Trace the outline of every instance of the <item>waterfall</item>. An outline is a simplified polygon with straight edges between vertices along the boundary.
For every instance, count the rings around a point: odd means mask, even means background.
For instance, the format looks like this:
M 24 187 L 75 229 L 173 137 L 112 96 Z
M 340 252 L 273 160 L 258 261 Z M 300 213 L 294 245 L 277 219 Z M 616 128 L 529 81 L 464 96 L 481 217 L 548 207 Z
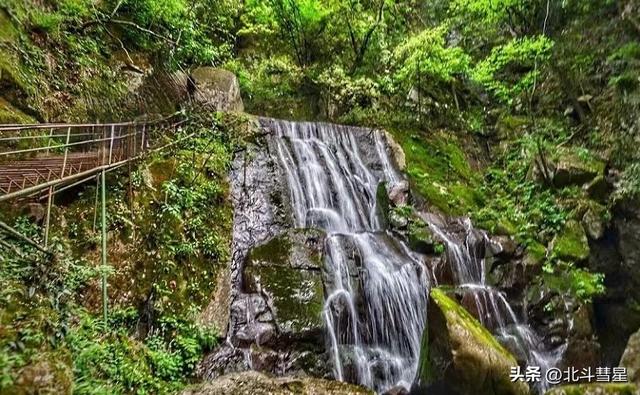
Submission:
M 536 390 L 542 393 L 549 387 L 549 383 L 545 381 L 545 371 L 557 365 L 563 352 L 563 346 L 556 350 L 546 350 L 541 338 L 525 323 L 520 321 L 502 292 L 487 284 L 484 254 L 478 254 L 478 246 L 484 244 L 487 240 L 486 234 L 473 228 L 469 219 L 461 220 L 464 229 L 462 240 L 457 239 L 455 235 L 448 233 L 439 226 L 425 218 L 433 232 L 446 244 L 447 258 L 447 263 L 451 266 L 456 286 L 463 294 L 463 298 L 470 297 L 477 316 L 481 323 L 495 335 L 498 340 L 514 353 L 518 359 L 525 361 L 528 366 L 540 367 L 543 380 L 537 384 Z
M 320 227 L 328 233 L 325 244 L 326 285 L 326 300 L 323 314 L 325 321 L 335 378 L 361 384 L 381 392 L 396 386 L 410 388 L 415 376 L 426 315 L 428 280 L 420 260 L 402 243 L 383 230 L 376 205 L 376 193 L 379 182 L 384 181 L 391 186 L 402 180 L 392 163 L 382 132 L 318 123 L 300 123 L 268 120 L 263 122 L 273 130 L 278 161 L 286 174 L 295 224 L 299 227 Z M 369 162 L 375 163 L 379 169 L 371 169 L 363 158 L 364 154 L 377 156 Z M 371 139 L 369 152 L 361 152 L 364 139 Z
M 292 122 L 261 118 L 262 140 L 241 155 L 236 156 L 231 174 L 234 206 L 234 229 L 230 312 L 226 344 L 209 357 L 204 376 L 213 378 L 229 369 L 260 369 L 266 358 L 275 362 L 270 371 L 285 375 L 298 357 L 285 351 L 259 356 L 259 347 L 252 349 L 251 344 L 261 345 L 263 341 L 275 341 L 276 321 L 268 298 L 261 292 L 245 293 L 242 288 L 242 273 L 245 260 L 252 248 L 274 238 L 291 228 L 317 228 L 324 231 L 322 280 L 324 295 L 322 315 L 326 356 L 335 379 L 364 385 L 380 393 L 400 387 L 410 390 L 415 378 L 426 317 L 430 283 L 438 280 L 427 268 L 423 256 L 409 250 L 403 241 L 386 228 L 378 202 L 379 185 L 384 182 L 389 190 L 407 184 L 404 175 L 397 170 L 388 135 L 382 131 L 322 123 Z M 423 219 L 445 245 L 456 291 L 463 295 L 463 304 L 521 361 L 546 369 L 556 364 L 559 354 L 543 350 L 541 341 L 526 323 L 520 321 L 504 295 L 487 283 L 483 246 L 489 241 L 485 233 L 473 228 L 469 220 L 448 220 L 446 225 L 436 224 L 425 214 Z M 450 232 L 449 225 L 462 225 L 463 232 Z

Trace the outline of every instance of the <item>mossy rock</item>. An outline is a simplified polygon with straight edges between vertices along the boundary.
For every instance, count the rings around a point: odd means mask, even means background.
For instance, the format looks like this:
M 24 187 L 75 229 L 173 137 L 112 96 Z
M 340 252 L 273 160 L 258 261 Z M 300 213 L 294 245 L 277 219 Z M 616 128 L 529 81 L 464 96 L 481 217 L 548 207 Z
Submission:
M 590 250 L 586 234 L 583 227 L 578 221 L 570 220 L 565 225 L 561 233 L 556 236 L 552 242 L 550 247 L 553 256 L 562 260 L 570 262 L 577 262 L 586 260 L 589 256 Z
M 550 389 L 545 395 L 633 395 L 637 393 L 637 388 L 635 385 L 626 383 L 605 383 L 601 384 L 581 384 L 561 386 Z
M 555 169 L 553 179 L 554 185 L 558 187 L 564 187 L 572 185 L 582 185 L 591 181 L 604 174 L 605 162 L 601 160 L 588 151 L 568 148 L 561 149 L 556 153 L 554 162 Z
M 522 116 L 506 115 L 502 115 L 496 123 L 495 128 L 497 134 L 499 139 L 510 139 L 519 135 L 529 126 L 530 120 L 526 117 Z
M 383 228 L 388 228 L 390 221 L 390 202 L 387 187 L 385 182 L 380 182 L 377 187 L 376 192 L 376 207 L 378 214 L 382 220 L 383 224 L 382 223 Z
M 36 123 L 35 119 L 12 106 L 10 103 L 1 97 L 0 98 L 0 124 L 25 124 Z
M 424 254 L 432 254 L 435 250 L 435 242 L 431 231 L 427 224 L 423 222 L 411 222 L 408 231 L 408 237 L 409 247 L 414 251 Z
M 499 343 L 491 333 L 475 318 L 441 289 L 433 288 L 430 293 L 430 302 L 428 310 L 428 327 L 423 337 L 418 374 L 418 385 L 425 388 L 428 394 L 428 387 L 435 383 L 442 383 L 453 392 L 464 394 L 492 395 L 511 394 L 516 395 L 529 393 L 528 385 L 522 381 L 512 382 L 509 376 L 510 368 L 519 365 L 513 355 Z
M 267 294 L 274 309 L 276 324 L 281 332 L 296 335 L 306 332 L 319 330 L 324 326 L 321 314 L 324 303 L 324 296 L 322 272 L 322 252 L 324 233 L 318 230 L 302 229 L 289 231 L 273 238 L 265 243 L 255 247 L 250 252 L 243 270 L 243 285 L 246 292 L 253 293 L 263 292 Z

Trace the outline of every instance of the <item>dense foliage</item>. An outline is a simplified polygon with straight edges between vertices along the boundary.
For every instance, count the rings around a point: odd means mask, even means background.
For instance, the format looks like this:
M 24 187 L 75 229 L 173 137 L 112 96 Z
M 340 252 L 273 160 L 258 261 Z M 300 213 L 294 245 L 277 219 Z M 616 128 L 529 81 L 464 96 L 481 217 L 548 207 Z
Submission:
M 179 138 L 195 133 L 198 137 L 186 140 L 161 154 L 155 154 L 131 173 L 133 196 L 128 194 L 128 180 L 122 173 L 109 180 L 108 202 L 109 269 L 100 267 L 97 252 L 100 236 L 93 224 L 95 187 L 86 188 L 71 206 L 54 211 L 51 249 L 56 255 L 45 255 L 26 243 L 19 243 L 12 249 L 1 249 L 0 294 L 0 326 L 0 392 L 11 391 L 14 386 L 31 387 L 44 370 L 54 372 L 50 382 L 41 384 L 57 393 L 65 393 L 73 387 L 74 393 L 171 393 L 183 387 L 192 377 L 197 363 L 218 341 L 217 329 L 200 323 L 199 314 L 209 301 L 218 271 L 229 260 L 231 212 L 225 179 L 231 155 L 238 141 L 220 119 L 192 114 L 190 124 L 172 138 Z M 41 242 L 43 228 L 24 215 L 9 216 L 10 221 L 26 235 Z M 102 322 L 99 278 L 107 269 L 109 289 L 109 322 Z
M 203 65 L 223 66 L 237 74 L 248 113 L 306 120 L 319 119 L 389 129 L 407 153 L 407 174 L 429 209 L 452 215 L 467 215 L 491 233 L 512 236 L 539 269 L 535 280 L 559 295 L 588 304 L 605 293 L 606 278 L 590 269 L 581 255 L 589 245 L 569 230 L 587 214 L 606 225 L 615 206 L 640 196 L 640 153 L 633 148 L 640 142 L 640 42 L 640 9 L 633 1 L 529 0 L 431 0 L 90 0 L 6 0 L 0 4 L 0 123 L 57 120 L 115 119 L 138 113 L 175 111 L 159 104 L 158 96 L 131 97 L 129 89 L 141 75 L 158 82 L 157 71 L 172 73 Z M 90 257 L 77 255 L 53 261 L 27 249 L 28 256 L 4 257 L 0 281 L 0 301 L 14 308 L 0 310 L 0 347 L 0 389 L 26 379 L 19 369 L 41 363 L 59 365 L 60 381 L 75 382 L 78 392 L 163 392 L 177 389 L 192 375 L 194 362 L 212 343 L 212 334 L 195 323 L 194 314 L 207 301 L 215 269 L 202 263 L 228 260 L 229 211 L 223 176 L 236 143 L 218 123 L 200 119 L 196 138 L 167 155 L 153 158 L 129 178 L 122 176 L 115 181 L 108 211 L 112 237 L 125 245 L 137 243 L 145 248 L 112 252 L 121 265 L 110 277 L 120 285 L 136 273 L 141 275 L 135 287 L 114 287 L 120 305 L 106 330 L 96 318 L 98 269 Z M 545 173 L 547 165 L 570 159 L 587 166 L 596 161 L 613 179 L 616 191 L 608 198 L 590 196 L 585 185 L 560 185 Z M 95 189 L 87 188 L 78 202 L 68 208 L 78 220 L 68 222 L 68 235 L 60 233 L 55 245 L 60 251 L 95 250 L 97 237 L 88 214 Z M 10 218 L 23 231 L 37 239 L 41 231 L 23 217 Z M 129 207 L 125 183 L 131 181 L 140 192 L 138 206 Z M 71 296 L 80 289 L 88 295 L 85 305 Z M 210 207 L 222 207 L 211 215 Z

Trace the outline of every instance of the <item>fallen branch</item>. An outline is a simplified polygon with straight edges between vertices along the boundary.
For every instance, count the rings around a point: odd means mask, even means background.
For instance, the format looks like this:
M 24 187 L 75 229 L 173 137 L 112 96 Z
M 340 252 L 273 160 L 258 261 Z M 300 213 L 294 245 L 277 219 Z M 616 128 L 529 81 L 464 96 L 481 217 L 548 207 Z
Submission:
M 149 29 L 143 27 L 133 22 L 124 20 L 116 19 L 107 19 L 105 20 L 98 19 L 86 22 L 80 27 L 80 31 L 84 31 L 90 27 L 99 24 L 108 24 L 106 23 L 115 24 L 129 26 L 155 37 L 165 41 L 171 44 L 176 45 L 177 43 L 173 40 L 167 37 L 153 31 Z

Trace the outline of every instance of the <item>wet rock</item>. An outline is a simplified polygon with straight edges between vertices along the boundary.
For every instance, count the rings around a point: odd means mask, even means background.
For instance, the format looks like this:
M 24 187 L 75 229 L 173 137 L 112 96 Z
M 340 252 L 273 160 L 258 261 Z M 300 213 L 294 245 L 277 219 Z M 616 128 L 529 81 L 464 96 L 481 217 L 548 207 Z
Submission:
M 388 145 L 391 151 L 393 161 L 397 169 L 402 172 L 406 170 L 406 161 L 405 154 L 402 148 L 399 143 L 398 144 L 390 133 L 385 131 L 384 134 Z
M 600 345 L 594 338 L 583 338 L 569 337 L 566 343 L 566 348 L 562 356 L 562 360 L 559 367 L 563 369 L 574 367 L 577 369 L 590 368 L 593 370 L 599 366 L 600 354 Z
M 623 269 L 633 280 L 640 279 L 640 201 L 636 200 L 626 200 L 618 204 L 615 209 L 615 215 L 614 224 L 618 234 L 618 242 L 617 248 L 622 259 Z
M 546 395 L 632 395 L 636 394 L 637 389 L 635 385 L 624 383 L 595 383 L 593 384 L 583 384 L 559 386 L 551 389 L 544 394 Z
M 435 242 L 433 234 L 428 225 L 420 221 L 418 222 L 412 222 L 409 227 L 408 232 L 408 239 L 409 247 L 414 251 L 424 254 L 429 254 L 435 252 Z
M 429 385 L 443 381 L 452 391 L 464 394 L 492 395 L 505 394 L 529 394 L 529 387 L 522 381 L 512 382 L 509 377 L 510 368 L 518 364 L 514 356 L 501 345 L 484 327 L 463 308 L 440 289 L 435 288 L 430 291 L 430 304 L 428 310 L 428 328 L 425 332 L 421 353 L 415 393 L 425 393 Z
M 185 395 L 334 395 L 347 395 L 374 394 L 370 390 L 351 384 L 321 379 L 284 377 L 274 378 L 258 372 L 251 371 L 222 376 L 212 382 L 199 384 L 186 389 L 180 394 Z
M 309 332 L 321 333 L 323 325 L 321 314 L 324 301 L 322 274 L 322 249 L 324 241 L 324 233 L 317 230 L 290 230 L 252 249 L 245 264 L 243 272 L 243 292 L 264 294 L 274 316 L 274 320 L 279 333 L 294 336 L 307 336 Z
M 399 206 L 408 204 L 409 194 L 409 185 L 408 181 L 404 180 L 399 182 L 392 186 L 388 193 L 389 200 L 395 207 Z
M 640 385 L 640 331 L 639 331 L 630 336 L 625 350 L 620 361 L 620 366 L 626 368 L 629 381 L 635 383 L 636 385 Z
M 554 255 L 560 259 L 571 262 L 577 262 L 586 260 L 589 255 L 589 244 L 584 230 L 581 224 L 574 220 L 570 220 L 565 224 L 564 228 L 554 239 L 551 244 L 550 249 Z
M 488 239 L 487 248 L 487 256 L 496 256 L 508 259 L 514 256 L 517 250 L 518 246 L 516 242 L 512 238 L 508 236 L 495 236 Z
M 382 220 L 382 227 L 387 228 L 390 223 L 390 201 L 389 194 L 387 190 L 387 186 L 385 182 L 380 182 L 376 190 L 376 207 L 377 213 Z
M 406 230 L 406 229 L 409 224 L 409 219 L 405 216 L 402 215 L 395 210 L 390 212 L 389 217 L 389 223 L 392 229 L 401 230 Z
M 409 392 L 405 387 L 401 386 L 396 386 L 398 387 L 394 387 L 384 392 L 383 395 L 409 395 Z
M 218 111 L 236 111 L 240 112 L 244 110 L 242 99 L 240 95 L 240 89 L 238 81 L 235 75 L 228 71 L 211 67 L 202 67 L 194 70 L 189 77 L 188 90 L 196 101 L 211 107 Z
M 207 355 L 199 365 L 197 371 L 198 376 L 206 380 L 213 380 L 221 376 L 226 374 L 244 371 L 250 368 L 244 353 L 241 349 L 233 347 L 227 344 L 225 344 L 212 353 Z

